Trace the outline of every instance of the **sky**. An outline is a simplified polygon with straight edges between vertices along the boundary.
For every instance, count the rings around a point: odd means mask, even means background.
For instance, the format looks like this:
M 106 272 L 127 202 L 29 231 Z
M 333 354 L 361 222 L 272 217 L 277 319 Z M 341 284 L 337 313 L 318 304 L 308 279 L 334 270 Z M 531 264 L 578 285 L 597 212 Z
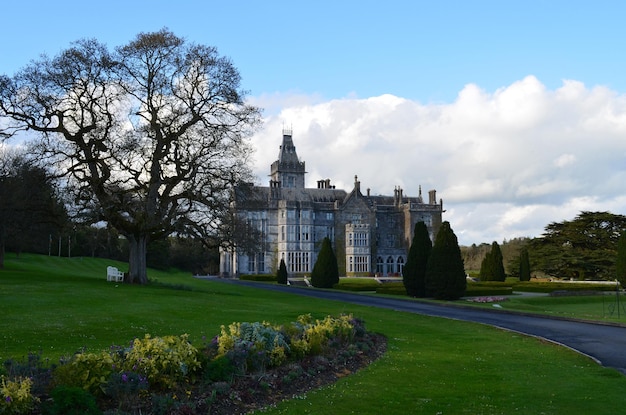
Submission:
M 10 75 L 44 53 L 52 57 L 78 39 L 95 38 L 112 48 L 133 40 L 138 33 L 168 29 L 191 42 L 214 46 L 239 69 L 249 102 L 263 109 L 264 125 L 250 140 L 255 152 L 253 169 L 259 185 L 268 185 L 270 165 L 277 157 L 284 127 L 291 129 L 299 158 L 307 163 L 307 187 L 315 187 L 317 180 L 329 178 L 337 187 L 350 191 L 357 175 L 363 189 L 390 196 L 397 185 L 409 196 L 435 189 L 445 208 L 444 219 L 449 221 L 461 245 L 501 242 L 517 237 L 540 237 L 548 223 L 571 220 L 582 211 L 605 211 L 626 215 L 626 31 L 626 2 L 603 0 L 421 1 L 318 0 L 314 2 L 179 0 L 86 2 L 82 1 L 38 1 L 3 3 L 0 30 L 0 74 Z

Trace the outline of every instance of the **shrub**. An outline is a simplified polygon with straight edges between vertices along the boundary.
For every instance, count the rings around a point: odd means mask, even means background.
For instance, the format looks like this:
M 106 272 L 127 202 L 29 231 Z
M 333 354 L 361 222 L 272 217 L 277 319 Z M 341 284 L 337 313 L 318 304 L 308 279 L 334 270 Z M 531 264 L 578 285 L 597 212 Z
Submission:
M 449 222 L 444 221 L 439 230 L 428 261 L 426 275 L 426 285 L 428 293 L 436 299 L 443 300 L 457 300 L 465 294 L 466 286 L 466 277 L 461 254 L 457 238 L 450 226 Z
M 322 242 L 321 248 L 311 274 L 311 284 L 317 288 L 332 288 L 335 284 L 339 283 L 339 277 L 337 259 L 331 245 L 330 239 L 327 236 Z
M 45 413 L 51 415 L 98 415 L 102 413 L 97 406 L 95 397 L 87 391 L 79 387 L 72 387 L 60 386 L 51 391 L 52 404 L 45 408 Z
M 423 221 L 415 223 L 413 239 L 409 251 L 406 264 L 403 269 L 403 281 L 408 295 L 412 297 L 424 297 L 426 294 L 426 279 L 425 281 L 427 263 L 432 249 L 432 243 L 430 239 L 427 227 Z
M 212 382 L 219 382 L 223 381 L 228 382 L 232 381 L 233 377 L 237 372 L 237 369 L 231 360 L 226 355 L 215 358 L 207 363 L 204 372 L 204 376 L 205 380 Z
M 8 380 L 3 375 L 0 379 L 0 393 L 1 397 L 0 406 L 0 414 L 30 414 L 34 406 L 39 400 L 31 394 L 32 379 L 28 378 L 17 378 L 13 380 Z
M 279 267 L 277 274 L 276 279 L 279 284 L 287 284 L 288 282 L 288 274 L 286 266 L 284 259 L 281 259 Z
M 129 372 L 125 371 L 118 373 L 113 373 L 108 380 L 105 386 L 105 393 L 115 401 L 119 403 L 120 408 L 124 407 L 129 408 L 136 402 L 140 395 L 149 389 L 149 384 L 146 377 L 134 372 Z
M 71 357 L 69 361 L 56 368 L 53 375 L 56 384 L 61 385 L 81 388 L 88 391 L 93 394 L 100 395 L 104 392 L 104 386 L 115 367 L 115 358 L 110 352 L 103 352 L 97 353 L 78 353 Z
M 290 343 L 298 355 L 310 355 L 322 354 L 331 339 L 335 339 L 341 341 L 349 341 L 353 335 L 352 315 L 343 315 L 338 318 L 328 316 L 321 320 L 313 320 L 310 314 L 298 316 L 297 322 L 294 325 L 300 333 Z
M 250 323 L 244 322 L 242 323 L 232 323 L 226 331 L 225 325 L 221 327 L 221 333 L 218 337 L 218 356 L 228 355 L 232 359 L 235 366 L 245 369 L 248 367 L 259 370 L 269 366 L 277 366 L 281 364 L 286 360 L 289 346 L 283 334 L 279 330 L 281 329 L 273 327 L 267 322 L 259 323 L 260 322 Z
M 402 295 L 404 296 L 408 294 L 403 283 L 401 282 L 389 282 L 391 283 L 386 283 L 379 286 L 376 290 L 376 294 L 398 295 Z
M 263 274 L 244 274 L 239 276 L 240 281 L 241 280 L 251 281 L 264 282 L 275 282 L 277 277 L 275 276 L 277 275 Z
M 197 350 L 188 340 L 188 335 L 155 337 L 146 334 L 143 339 L 135 339 L 132 346 L 124 355 L 123 370 L 141 373 L 152 385 L 168 387 L 173 386 L 180 380 L 200 367 Z

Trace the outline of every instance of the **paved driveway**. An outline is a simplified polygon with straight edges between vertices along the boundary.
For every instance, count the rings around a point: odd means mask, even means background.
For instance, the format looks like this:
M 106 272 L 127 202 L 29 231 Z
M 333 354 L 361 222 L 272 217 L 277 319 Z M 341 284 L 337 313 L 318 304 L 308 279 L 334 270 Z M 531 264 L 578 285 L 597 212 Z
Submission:
M 491 310 L 419 302 L 401 298 L 385 298 L 356 294 L 340 291 L 324 290 L 250 282 L 230 279 L 219 279 L 218 281 L 233 283 L 264 289 L 286 292 L 293 294 L 383 308 L 426 315 L 481 323 L 543 338 L 561 344 L 595 359 L 601 365 L 614 368 L 626 375 L 626 328 L 622 327 L 543 317 L 507 312 L 495 309 Z

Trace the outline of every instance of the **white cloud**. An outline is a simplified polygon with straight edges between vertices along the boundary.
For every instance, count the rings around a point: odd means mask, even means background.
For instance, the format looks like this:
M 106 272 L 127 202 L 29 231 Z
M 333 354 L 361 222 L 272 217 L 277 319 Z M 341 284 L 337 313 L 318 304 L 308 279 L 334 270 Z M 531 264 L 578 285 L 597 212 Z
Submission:
M 339 187 L 350 190 L 357 174 L 363 189 L 370 188 L 373 194 L 392 194 L 394 186 L 401 185 L 407 195 L 416 195 L 420 184 L 424 192 L 437 188 L 437 197 L 444 199 L 445 215 L 463 244 L 488 242 L 522 236 L 539 236 L 547 223 L 571 219 L 582 210 L 605 210 L 621 214 L 626 213 L 626 199 L 622 196 L 626 179 L 626 97 L 603 87 L 589 88 L 577 81 L 565 80 L 559 88 L 550 91 L 532 75 L 490 93 L 473 84 L 466 85 L 452 103 L 425 104 L 390 95 L 360 99 L 351 97 L 323 102 L 320 97 L 308 97 L 300 94 L 253 97 L 254 104 L 264 108 L 266 101 L 272 109 L 263 129 L 252 138 L 257 151 L 255 170 L 262 184 L 267 183 L 270 164 L 277 158 L 283 125 L 293 126 L 293 135 L 298 154 L 307 166 L 307 186 L 314 187 L 317 180 L 328 178 Z

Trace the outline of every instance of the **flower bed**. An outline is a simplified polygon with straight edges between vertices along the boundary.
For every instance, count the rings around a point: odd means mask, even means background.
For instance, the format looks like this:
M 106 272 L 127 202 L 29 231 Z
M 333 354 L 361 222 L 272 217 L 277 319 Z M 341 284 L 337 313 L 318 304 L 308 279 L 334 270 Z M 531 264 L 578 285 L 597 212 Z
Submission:
M 115 347 L 96 353 L 79 353 L 61 361 L 59 367 L 41 367 L 34 358 L 35 365 L 11 361 L 6 363 L 2 380 L 3 401 L 0 405 L 0 414 L 74 414 L 148 414 L 221 414 L 246 412 L 336 380 L 338 375 L 351 373 L 380 356 L 386 350 L 386 341 L 383 336 L 367 332 L 362 321 L 349 315 L 314 320 L 310 315 L 303 315 L 290 324 L 278 326 L 265 322 L 243 323 L 236 322 L 221 328 L 221 333 L 198 349 L 190 344 L 187 335 L 158 337 L 147 336 L 135 340 L 127 347 Z
M 470 302 L 483 303 L 497 303 L 505 301 L 508 301 L 508 298 L 499 296 L 480 296 L 482 297 L 477 297 L 469 298 L 466 300 Z

